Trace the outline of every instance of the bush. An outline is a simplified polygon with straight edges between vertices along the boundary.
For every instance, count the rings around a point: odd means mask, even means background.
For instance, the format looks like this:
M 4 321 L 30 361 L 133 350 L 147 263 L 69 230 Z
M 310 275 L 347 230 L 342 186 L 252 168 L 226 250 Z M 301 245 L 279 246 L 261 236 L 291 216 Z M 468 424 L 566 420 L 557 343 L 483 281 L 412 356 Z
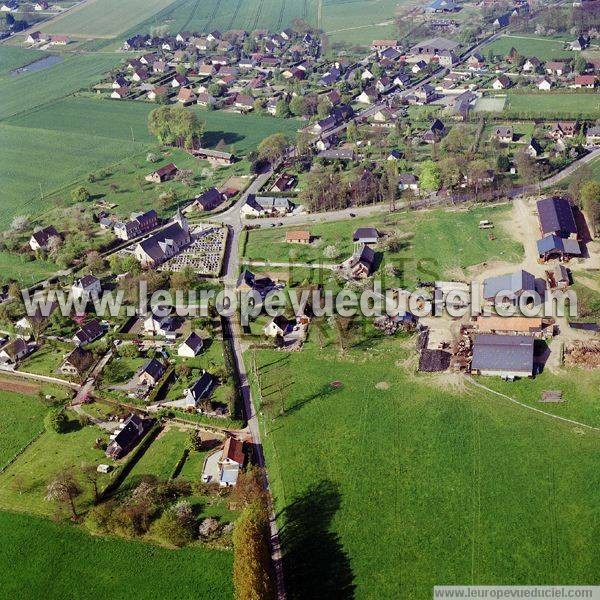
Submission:
M 47 431 L 53 431 L 57 433 L 62 433 L 67 429 L 68 419 L 65 410 L 62 408 L 57 408 L 49 411 L 46 415 L 44 419 L 44 424 Z
M 181 518 L 178 513 L 177 506 L 166 510 L 156 522 L 154 526 L 155 533 L 174 546 L 180 547 L 192 542 L 194 538 L 193 530 L 186 522 L 186 520 Z

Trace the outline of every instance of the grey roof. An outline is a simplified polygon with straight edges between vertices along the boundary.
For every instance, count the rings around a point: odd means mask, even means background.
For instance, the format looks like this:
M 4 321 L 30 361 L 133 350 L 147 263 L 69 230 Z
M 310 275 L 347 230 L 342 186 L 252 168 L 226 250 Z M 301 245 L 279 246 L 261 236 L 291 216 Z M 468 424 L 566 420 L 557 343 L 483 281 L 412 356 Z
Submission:
M 364 265 L 371 271 L 374 267 L 376 255 L 372 248 L 366 245 L 363 245 L 358 258 L 358 262 Z
M 432 51 L 436 53 L 446 50 L 454 50 L 459 45 L 458 43 L 448 39 L 440 37 L 430 38 L 416 44 L 411 48 L 411 52 L 417 54 L 426 51 L 424 52 Z
M 566 198 L 554 197 L 555 198 L 541 200 L 537 202 L 537 207 L 541 229 L 543 235 L 558 233 L 567 237 L 571 234 L 577 234 L 578 231 L 570 201 Z
M 221 193 L 213 186 L 195 198 L 195 203 L 200 205 L 206 210 L 212 210 L 220 205 L 223 201 L 223 197 Z
M 354 232 L 353 237 L 353 241 L 359 241 L 365 239 L 378 239 L 380 235 L 377 229 L 372 227 L 366 227 L 364 228 L 359 228 Z
M 181 247 L 185 244 L 187 238 L 187 234 L 179 223 L 173 223 L 147 239 L 142 241 L 139 245 L 145 253 L 153 259 L 157 263 L 163 262 L 167 257 L 161 246 L 169 240 L 173 241 L 176 246 Z
M 517 295 L 526 291 L 535 291 L 535 277 L 527 271 L 520 270 L 514 273 L 490 278 L 484 280 L 484 298 L 489 299 L 493 298 L 500 292 L 510 293 Z
M 82 325 L 80 329 L 75 333 L 75 337 L 83 344 L 92 342 L 98 338 L 104 333 L 104 329 L 98 319 L 93 319 L 83 325 Z
M 557 253 L 575 255 L 581 255 L 581 249 L 579 244 L 576 240 L 568 239 L 564 239 L 555 235 L 549 235 L 537 241 L 538 254 L 541 256 L 548 253 Z
M 190 348 L 195 352 L 198 352 L 203 346 L 203 339 L 194 332 L 192 332 L 185 341 L 184 344 Z
M 208 395 L 213 386 L 214 382 L 214 377 L 205 371 L 202 375 L 193 385 L 189 390 L 190 395 L 191 394 L 195 401 L 197 401 Z
M 530 336 L 520 335 L 506 335 L 478 334 L 475 339 L 471 369 L 475 371 L 483 371 L 487 370 L 513 372 L 518 372 L 529 375 L 533 372 L 534 339 Z
M 156 381 L 160 379 L 164 374 L 166 370 L 165 366 L 160 362 L 156 359 L 152 358 L 144 365 L 139 375 L 146 373 L 152 377 Z

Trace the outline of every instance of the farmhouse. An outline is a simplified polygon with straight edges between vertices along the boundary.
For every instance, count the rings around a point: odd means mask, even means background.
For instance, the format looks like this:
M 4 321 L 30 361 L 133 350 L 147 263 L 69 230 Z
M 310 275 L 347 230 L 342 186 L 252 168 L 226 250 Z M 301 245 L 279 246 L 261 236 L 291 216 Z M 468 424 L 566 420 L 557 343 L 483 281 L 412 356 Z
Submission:
M 223 194 L 213 187 L 207 190 L 195 198 L 191 206 L 194 210 L 203 211 L 210 211 L 216 209 L 223 203 L 224 199 Z
M 553 198 L 541 200 L 537 202 L 537 208 L 540 230 L 543 236 L 551 235 L 553 234 L 559 237 L 566 238 L 577 239 L 578 234 L 578 230 L 570 201 L 567 198 L 555 197 Z
M 178 348 L 178 356 L 188 358 L 192 358 L 198 355 L 202 349 L 204 345 L 203 339 L 194 332 L 192 332 L 182 344 Z
M 104 333 L 106 331 L 98 319 L 92 319 L 83 325 L 78 329 L 73 338 L 73 342 L 79 346 L 84 346 L 91 343 L 100 338 Z
M 192 154 L 197 158 L 201 160 L 206 160 L 215 165 L 223 165 L 225 166 L 233 164 L 236 160 L 236 158 L 233 154 L 226 152 L 207 149 L 202 148 L 198 148 L 191 151 Z
M 297 180 L 295 176 L 287 173 L 282 173 L 276 180 L 271 189 L 273 191 L 282 193 L 288 191 L 293 188 Z
M 576 88 L 585 88 L 592 89 L 596 87 L 598 80 L 596 75 L 578 75 L 574 77 L 574 81 L 571 87 Z
M 150 182 L 159 183 L 167 181 L 173 179 L 177 173 L 178 169 L 175 164 L 170 163 L 154 171 L 145 177 L 145 180 Z
M 143 366 L 138 375 L 137 380 L 140 385 L 145 385 L 153 388 L 166 372 L 166 367 L 161 362 L 156 359 L 152 358 Z
M 61 240 L 61 236 L 57 231 L 54 226 L 48 226 L 33 233 L 29 241 L 29 245 L 33 251 L 42 250 L 47 250 L 52 239 L 53 240 Z
M 412 173 L 405 172 L 399 174 L 398 178 L 399 184 L 399 189 L 403 191 L 406 190 L 418 191 L 418 178 Z
M 152 420 L 144 419 L 135 414 L 131 414 L 115 432 L 110 437 L 110 441 L 106 450 L 106 456 L 115 459 L 121 458 L 131 450 L 141 439 L 152 423 Z
M 353 278 L 358 279 L 363 279 L 369 277 L 373 271 L 375 265 L 376 257 L 375 253 L 369 245 L 362 245 L 353 255 L 353 256 L 342 264 L 342 268 L 348 270 Z
M 65 359 L 59 369 L 59 372 L 66 375 L 77 376 L 83 375 L 91 365 L 93 361 L 93 355 L 90 351 L 86 350 L 79 346 L 77 346 Z
M 236 485 L 239 471 L 243 466 L 245 461 L 244 448 L 244 443 L 234 438 L 228 437 L 224 444 L 222 456 L 219 462 L 220 473 L 219 484 L 222 487 L 229 487 Z
M 191 243 L 191 237 L 188 226 L 187 221 L 179 212 L 178 220 L 146 239 L 138 243 L 134 250 L 134 255 L 144 268 L 155 268 L 177 254 L 185 247 Z
M 508 335 L 478 334 L 475 338 L 473 349 L 473 356 L 471 366 L 471 372 L 476 374 L 490 376 L 498 376 L 510 378 L 519 377 L 532 377 L 533 371 L 534 337 L 527 335 Z
M 503 90 L 508 88 L 512 85 L 511 81 L 507 75 L 501 75 L 496 78 L 492 84 L 492 88 L 495 90 Z
M 484 280 L 483 298 L 488 301 L 493 301 L 499 293 L 505 296 L 504 300 L 508 300 L 514 304 L 518 303 L 519 299 L 522 295 L 536 291 L 535 282 L 535 277 L 527 271 L 521 270 L 514 273 L 490 278 Z
M 368 245 L 376 245 L 380 237 L 380 233 L 376 228 L 370 227 L 364 228 L 359 228 L 354 232 L 353 237 L 353 242 Z
M 399 40 L 387 39 L 382 39 L 378 40 L 373 40 L 371 45 L 371 49 L 375 51 L 383 51 L 390 48 L 397 50 L 401 50 L 401 45 Z
M 440 37 L 436 37 L 419 42 L 410 49 L 411 55 L 422 57 L 428 62 L 433 58 L 438 56 L 442 53 L 448 51 L 452 52 L 460 45 L 456 42 Z
M 303 244 L 310 244 L 311 239 L 311 235 L 309 231 L 287 231 L 286 234 L 285 241 L 288 243 Z

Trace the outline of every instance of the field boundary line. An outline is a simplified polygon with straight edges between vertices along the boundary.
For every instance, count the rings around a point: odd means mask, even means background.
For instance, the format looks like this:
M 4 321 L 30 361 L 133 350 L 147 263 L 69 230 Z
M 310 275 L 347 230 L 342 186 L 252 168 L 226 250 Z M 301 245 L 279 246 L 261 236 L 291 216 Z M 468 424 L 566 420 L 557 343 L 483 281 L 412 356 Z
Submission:
M 527 409 L 569 424 L 580 426 L 593 431 L 600 432 L 600 427 L 596 427 L 573 419 L 571 419 L 550 413 L 529 405 L 513 398 L 507 395 L 492 389 L 482 384 L 475 382 L 469 375 L 465 379 L 474 386 L 485 390 L 488 392 L 506 399 L 515 404 Z
M 0 468 L 0 474 L 4 473 L 25 451 L 45 433 L 45 428 L 43 428 L 28 441 L 24 446 L 19 449 L 11 459 Z

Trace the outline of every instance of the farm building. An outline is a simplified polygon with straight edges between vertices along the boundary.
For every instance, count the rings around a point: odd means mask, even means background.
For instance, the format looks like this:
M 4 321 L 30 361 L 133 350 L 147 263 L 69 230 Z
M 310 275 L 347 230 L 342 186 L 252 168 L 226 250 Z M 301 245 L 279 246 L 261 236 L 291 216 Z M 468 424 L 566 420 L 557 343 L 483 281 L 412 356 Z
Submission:
M 577 239 L 578 231 L 571 203 L 567 198 L 553 197 L 555 198 L 541 200 L 537 202 L 537 207 L 540 229 L 542 236 L 555 235 L 567 239 Z
M 311 240 L 311 235 L 309 231 L 287 231 L 285 240 L 287 243 L 304 244 L 309 244 Z
M 519 316 L 503 317 L 494 315 L 488 316 L 479 316 L 476 322 L 479 333 L 502 334 L 523 334 L 532 335 L 540 337 L 546 334 L 552 334 L 553 326 L 544 322 L 543 318 L 533 317 L 525 317 Z
M 544 237 L 536 242 L 539 257 L 543 260 L 548 260 L 554 258 L 559 258 L 564 259 L 582 255 L 581 248 L 578 241 L 573 239 L 565 239 L 553 234 Z
M 473 355 L 470 372 L 481 375 L 508 377 L 531 377 L 533 372 L 534 338 L 527 335 L 508 335 L 478 334 L 475 338 L 473 349 Z
M 376 228 L 368 227 L 366 228 L 359 228 L 354 232 L 353 237 L 353 241 L 357 243 L 369 245 L 373 245 L 377 244 L 380 236 L 379 232 Z
M 483 296 L 485 300 L 490 301 L 494 300 L 499 293 L 505 294 L 511 302 L 516 304 L 521 295 L 536 291 L 535 278 L 530 272 L 520 270 L 514 273 L 490 278 L 484 280 L 484 287 Z
M 145 177 L 145 180 L 150 182 L 159 183 L 167 181 L 173 179 L 178 171 L 178 169 L 175 164 L 171 163 L 162 167 L 154 171 Z

